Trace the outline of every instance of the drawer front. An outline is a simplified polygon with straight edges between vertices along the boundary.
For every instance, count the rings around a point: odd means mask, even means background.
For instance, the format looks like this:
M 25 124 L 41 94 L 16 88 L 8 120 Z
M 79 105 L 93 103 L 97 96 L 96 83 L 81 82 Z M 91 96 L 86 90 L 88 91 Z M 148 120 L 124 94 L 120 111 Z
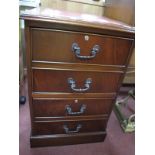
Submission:
M 111 92 L 115 92 L 117 89 L 119 80 L 121 76 L 121 74 L 119 73 L 115 73 L 95 72 L 87 71 L 89 72 L 81 71 L 68 71 L 46 70 L 42 69 L 42 70 L 39 69 L 35 70 L 34 68 L 33 73 L 33 91 L 40 92 L 59 92 L 78 93 L 89 93 Z
M 80 33 L 71 32 L 46 30 L 47 29 L 32 29 L 32 58 L 33 60 L 44 61 L 65 62 L 76 63 L 90 63 L 95 64 L 116 65 L 125 65 L 129 52 L 132 42 L 131 40 L 108 37 L 90 34 Z
M 73 116 L 78 116 L 95 115 L 106 115 L 108 116 L 111 111 L 114 100 L 110 99 L 54 99 L 52 100 L 33 100 L 33 112 L 35 117 L 54 117 Z
M 35 135 L 42 135 L 59 134 L 70 134 L 77 133 L 92 132 L 101 131 L 105 131 L 107 120 L 96 120 L 84 121 L 80 121 L 76 120 L 78 121 L 71 121 L 53 122 L 41 122 L 33 123 L 32 134 Z

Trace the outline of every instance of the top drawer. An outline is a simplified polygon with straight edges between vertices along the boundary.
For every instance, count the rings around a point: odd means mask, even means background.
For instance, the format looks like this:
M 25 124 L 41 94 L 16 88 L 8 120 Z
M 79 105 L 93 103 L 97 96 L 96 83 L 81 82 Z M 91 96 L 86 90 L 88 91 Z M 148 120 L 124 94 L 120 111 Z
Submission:
M 31 29 L 32 34 L 31 39 L 32 37 L 32 60 L 45 61 L 61 62 L 80 63 L 102 64 L 105 65 L 125 65 L 130 49 L 132 42 L 132 40 L 122 39 L 118 38 L 114 38 L 106 36 L 96 35 L 94 34 L 82 33 L 67 31 L 54 30 L 46 29 L 33 28 Z

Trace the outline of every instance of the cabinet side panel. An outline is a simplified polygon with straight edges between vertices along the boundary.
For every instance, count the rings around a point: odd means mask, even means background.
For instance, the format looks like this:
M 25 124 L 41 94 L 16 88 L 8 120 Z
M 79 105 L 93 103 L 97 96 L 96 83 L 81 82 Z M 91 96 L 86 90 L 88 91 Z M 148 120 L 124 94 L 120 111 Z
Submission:
M 30 28 L 26 20 L 25 23 L 25 35 L 26 51 L 26 59 L 27 71 L 28 87 L 28 97 L 29 105 L 31 120 L 31 125 L 32 127 L 33 117 L 32 102 L 32 77 L 31 62 L 31 35 Z

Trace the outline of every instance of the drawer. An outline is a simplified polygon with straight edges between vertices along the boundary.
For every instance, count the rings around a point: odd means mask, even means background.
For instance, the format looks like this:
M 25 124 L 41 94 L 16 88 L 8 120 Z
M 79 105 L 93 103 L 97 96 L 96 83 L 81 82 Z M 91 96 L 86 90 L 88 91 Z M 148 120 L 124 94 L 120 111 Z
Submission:
M 35 100 L 37 99 L 33 100 L 33 112 L 35 117 L 54 117 L 73 116 L 77 116 L 96 115 L 106 115 L 108 116 L 111 111 L 114 100 L 110 99 L 56 99 L 44 100 L 46 99 L 40 100 Z
M 56 92 L 79 93 L 101 93 L 106 92 L 106 93 L 110 92 L 115 92 L 117 89 L 120 78 L 122 74 L 120 73 L 114 73 L 96 72 L 86 71 L 88 72 L 82 71 L 66 71 L 60 70 L 62 71 L 56 70 L 55 70 L 35 69 L 33 71 L 33 91 L 38 92 Z
M 63 62 L 78 63 L 104 64 L 105 65 L 125 65 L 129 52 L 132 42 L 132 40 L 123 39 L 91 34 L 72 32 L 61 31 L 55 30 L 41 29 L 33 28 L 32 31 L 32 60 L 43 61 Z
M 79 133 L 90 132 L 105 131 L 107 120 L 94 120 L 84 121 L 80 121 L 76 120 L 78 121 L 71 121 L 53 122 L 39 122 L 33 123 L 32 134 L 35 135 L 42 135 L 59 134 L 68 134 Z

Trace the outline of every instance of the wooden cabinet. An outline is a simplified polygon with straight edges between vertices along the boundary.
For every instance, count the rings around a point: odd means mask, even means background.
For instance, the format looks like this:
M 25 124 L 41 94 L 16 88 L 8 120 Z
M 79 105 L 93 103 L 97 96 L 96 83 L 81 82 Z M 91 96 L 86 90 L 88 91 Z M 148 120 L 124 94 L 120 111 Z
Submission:
M 31 117 L 31 126 L 32 130 L 30 139 L 32 147 L 62 145 L 104 141 L 106 134 L 106 128 L 109 116 L 112 110 L 113 105 L 117 96 L 118 91 L 123 79 L 134 45 L 134 29 L 126 24 L 103 17 L 102 17 L 80 14 L 65 12 L 39 8 L 41 9 L 34 9 L 31 11 L 26 11 L 21 14 L 21 18 L 25 20 L 26 51 L 27 57 L 28 79 L 29 101 Z

